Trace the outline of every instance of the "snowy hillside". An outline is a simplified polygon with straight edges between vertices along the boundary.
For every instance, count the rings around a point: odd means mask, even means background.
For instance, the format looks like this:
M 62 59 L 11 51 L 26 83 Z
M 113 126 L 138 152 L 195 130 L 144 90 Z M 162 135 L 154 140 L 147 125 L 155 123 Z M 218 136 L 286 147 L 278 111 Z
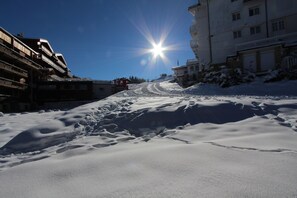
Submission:
M 263 84 L 258 82 L 223 89 L 213 85 L 202 84 L 184 89 L 166 80 L 131 86 L 131 90 L 124 91 L 103 100 L 68 110 L 42 111 L 34 113 L 4 114 L 0 119 L 0 197 L 149 197 L 293 197 L 297 197 L 297 102 L 296 81 Z

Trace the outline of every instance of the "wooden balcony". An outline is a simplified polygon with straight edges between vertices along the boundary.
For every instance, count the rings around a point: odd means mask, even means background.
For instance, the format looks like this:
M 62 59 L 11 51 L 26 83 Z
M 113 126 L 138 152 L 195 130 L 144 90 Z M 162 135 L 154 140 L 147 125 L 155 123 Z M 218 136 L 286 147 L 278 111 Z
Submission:
M 59 65 L 65 69 L 68 67 L 63 63 L 63 62 L 58 59 L 57 62 Z
M 45 47 L 46 46 L 41 45 L 40 48 L 44 53 L 48 55 L 48 57 L 52 57 L 53 55 L 53 53 Z
M 37 70 L 43 67 L 42 66 L 25 57 L 18 52 L 10 48 L 9 48 L 1 43 L 0 44 L 0 56 L 3 55 L 20 63 L 26 65 L 26 67 L 36 70 Z
M 51 60 L 45 56 L 43 55 L 41 55 L 41 60 L 45 62 L 51 67 L 55 69 L 61 73 L 63 73 L 61 74 L 65 73 L 65 70 L 61 67 L 57 65 Z
M 14 89 L 25 90 L 28 86 L 27 84 L 18 82 L 16 81 L 11 80 L 6 78 L 0 77 L 0 86 L 6 87 Z
M 28 72 L 15 66 L 0 60 L 0 69 L 5 70 L 7 72 L 17 75 L 21 77 L 28 78 Z

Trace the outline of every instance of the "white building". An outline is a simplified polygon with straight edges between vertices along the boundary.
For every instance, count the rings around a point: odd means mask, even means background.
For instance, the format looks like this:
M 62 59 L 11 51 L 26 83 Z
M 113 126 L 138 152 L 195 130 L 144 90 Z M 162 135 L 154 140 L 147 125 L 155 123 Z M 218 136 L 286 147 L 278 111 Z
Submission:
M 234 64 L 243 68 L 241 69 L 257 72 L 261 72 L 277 68 L 284 64 L 296 64 L 297 26 L 297 4 L 296 0 L 201 0 L 196 4 L 188 8 L 189 12 L 194 16 L 194 20 L 190 30 L 192 39 L 190 44 L 194 53 L 199 61 L 200 65 L 209 65 Z M 284 62 L 284 57 L 293 56 L 289 61 Z
M 191 84 L 191 82 L 196 80 L 198 76 L 199 68 L 198 60 L 194 59 L 188 59 L 186 65 L 174 67 L 172 69 L 174 73 L 174 77 L 178 82 L 179 84 L 184 85 Z

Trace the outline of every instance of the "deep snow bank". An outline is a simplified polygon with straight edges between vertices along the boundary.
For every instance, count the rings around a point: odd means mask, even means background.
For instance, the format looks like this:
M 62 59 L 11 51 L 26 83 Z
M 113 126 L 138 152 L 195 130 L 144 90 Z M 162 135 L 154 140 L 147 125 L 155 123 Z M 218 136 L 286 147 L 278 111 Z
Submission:
M 149 97 L 133 98 L 114 98 L 110 97 L 108 100 L 102 101 L 98 104 L 94 103 L 71 110 L 44 122 L 40 122 L 37 126 L 33 126 L 23 131 L 16 135 L 8 142 L 0 148 L 0 154 L 5 155 L 20 153 L 39 151 L 46 148 L 64 143 L 83 136 L 95 136 L 113 138 L 118 137 L 118 133 L 122 136 L 126 136 L 127 140 L 134 139 L 138 137 L 143 138 L 147 141 L 151 138 L 157 135 L 162 135 L 165 131 L 188 125 L 194 125 L 203 123 L 222 124 L 241 121 L 256 116 L 277 115 L 278 109 L 286 108 L 289 109 L 297 109 L 297 104 L 277 105 L 272 105 L 261 103 L 257 100 L 247 102 L 244 104 L 224 98 L 184 97 L 171 97 L 153 98 Z M 20 115 L 14 119 L 20 119 L 31 115 Z

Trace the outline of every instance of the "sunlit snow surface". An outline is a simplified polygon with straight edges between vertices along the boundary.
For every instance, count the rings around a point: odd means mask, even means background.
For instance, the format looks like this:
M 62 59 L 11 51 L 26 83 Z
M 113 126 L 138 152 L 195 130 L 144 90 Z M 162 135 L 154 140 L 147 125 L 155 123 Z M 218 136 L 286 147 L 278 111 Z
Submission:
M 4 114 L 0 119 L 0 197 L 161 197 L 293 197 L 297 196 L 297 82 L 293 81 L 265 84 L 259 82 L 223 89 L 213 85 L 200 84 L 186 89 L 180 88 L 177 84 L 166 81 L 157 81 L 152 83 L 131 86 L 129 90 L 117 94 L 106 99 L 67 110 L 43 111 L 32 113 Z

